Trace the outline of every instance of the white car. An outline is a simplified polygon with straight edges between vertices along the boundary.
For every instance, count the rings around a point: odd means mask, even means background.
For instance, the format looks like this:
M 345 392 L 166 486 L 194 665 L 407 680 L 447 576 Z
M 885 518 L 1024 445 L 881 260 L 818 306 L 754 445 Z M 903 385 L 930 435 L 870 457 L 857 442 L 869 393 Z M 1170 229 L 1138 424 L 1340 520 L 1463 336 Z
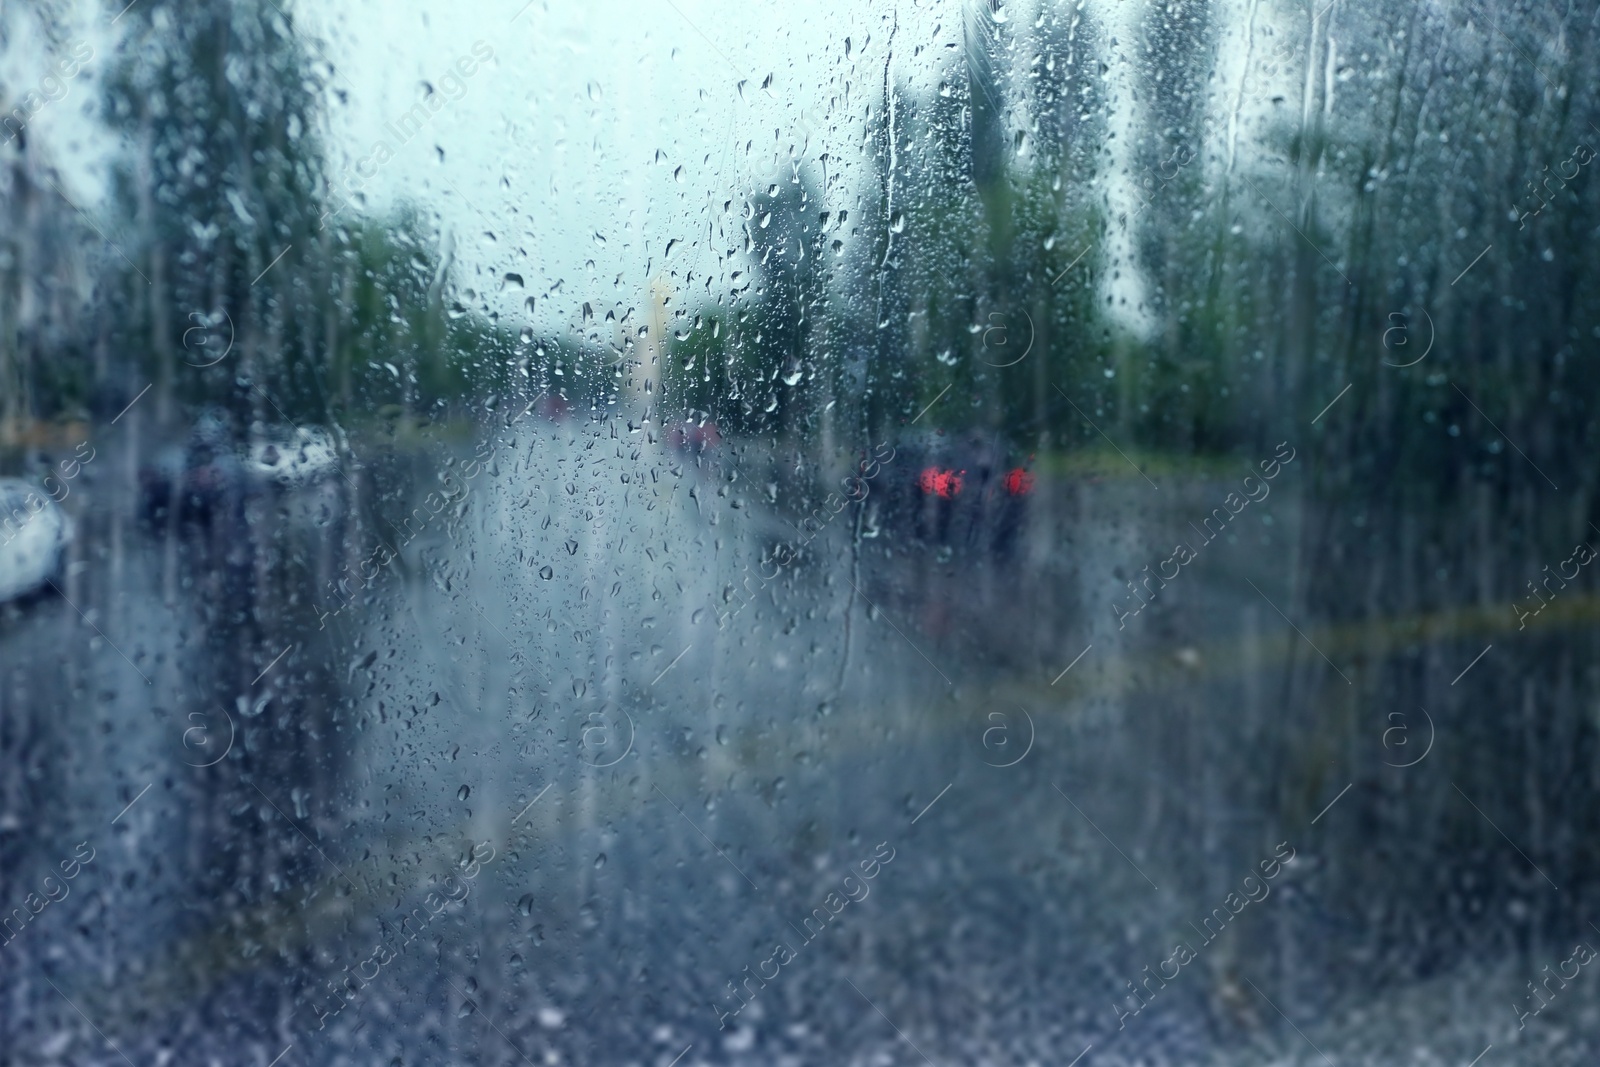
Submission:
M 60 571 L 64 548 L 73 539 L 72 521 L 56 502 L 42 488 L 21 479 L 0 477 L 0 603 L 15 599 L 38 589 L 54 579 Z
M 246 473 L 253 478 L 272 482 L 284 488 L 302 487 L 332 475 L 337 471 L 338 453 L 332 437 L 324 429 L 287 427 L 274 429 L 250 442 L 243 455 Z

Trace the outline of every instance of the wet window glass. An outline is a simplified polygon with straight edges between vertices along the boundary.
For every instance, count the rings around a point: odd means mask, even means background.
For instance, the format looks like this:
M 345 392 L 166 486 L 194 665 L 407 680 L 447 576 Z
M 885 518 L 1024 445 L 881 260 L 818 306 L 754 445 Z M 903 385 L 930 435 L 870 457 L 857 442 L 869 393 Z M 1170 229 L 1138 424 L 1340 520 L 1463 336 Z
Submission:
M 1595 11 L 1519 0 L 1037 0 L 743 5 L 713 1 L 39 0 L 0 6 L 0 1041 L 15 1064 L 617 1064 L 1444 1064 L 1589 1063 L 1600 1048 L 1600 674 L 1597 651 L 1600 149 Z

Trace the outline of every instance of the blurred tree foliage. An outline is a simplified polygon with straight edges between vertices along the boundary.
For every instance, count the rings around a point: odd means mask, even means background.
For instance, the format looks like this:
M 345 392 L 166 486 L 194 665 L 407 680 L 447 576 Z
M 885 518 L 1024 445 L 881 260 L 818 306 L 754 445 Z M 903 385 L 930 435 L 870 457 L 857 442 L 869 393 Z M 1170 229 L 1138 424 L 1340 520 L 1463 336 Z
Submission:
M 107 118 L 124 133 L 129 148 L 115 172 L 118 210 L 140 236 L 134 262 L 107 261 L 123 299 L 116 329 L 118 342 L 140 356 L 128 364 L 155 378 L 162 413 L 220 403 L 247 420 L 325 421 L 395 408 L 437 414 L 440 406 L 507 387 L 512 338 L 485 318 L 454 303 L 449 284 L 450 255 L 435 222 L 405 204 L 387 218 L 325 213 L 326 169 L 322 108 L 335 74 L 280 6 L 266 2 L 225 4 L 154 0 L 129 10 L 126 39 L 107 87 Z
M 615 352 L 580 320 L 565 337 L 515 336 L 479 309 L 459 306 L 437 221 L 412 208 L 320 226 L 327 178 L 322 112 L 337 75 L 277 4 L 154 0 L 131 7 L 106 84 L 105 119 L 125 136 L 107 248 L 98 263 L 74 265 L 58 253 L 84 225 L 47 166 L 11 146 L 1 296 L 9 300 L 5 403 L 9 419 L 55 416 L 108 390 L 123 397 L 153 378 L 160 410 L 223 402 L 251 415 L 312 419 L 394 405 L 419 410 L 528 385 L 604 411 L 639 378 L 661 378 L 660 420 L 713 419 L 730 432 L 795 434 L 819 425 L 883 434 L 945 394 L 925 418 L 931 426 L 994 425 L 1030 447 L 1092 447 L 1097 438 L 1064 394 L 1132 452 L 1225 453 L 1287 434 L 1346 386 L 1372 399 L 1332 426 L 1370 444 L 1341 484 L 1373 479 L 1431 494 L 1474 468 L 1508 491 L 1507 450 L 1486 415 L 1557 483 L 1591 483 L 1589 453 L 1555 454 L 1567 428 L 1589 434 L 1593 376 L 1578 374 L 1580 348 L 1600 326 L 1592 284 L 1596 198 L 1586 169 L 1555 174 L 1591 129 L 1592 104 L 1565 89 L 1595 47 L 1591 30 L 1574 30 L 1556 54 L 1537 35 L 1557 18 L 1529 12 L 1513 26 L 1523 56 L 1492 27 L 1467 16 L 1374 3 L 1338 46 L 1339 79 L 1306 82 L 1256 156 L 1233 150 L 1212 66 L 1216 27 L 1203 5 L 1180 3 L 1150 21 L 1139 47 L 1146 135 L 1136 152 L 1137 216 L 1106 206 L 1107 90 L 1090 41 L 1107 32 L 1085 9 L 1042 10 L 1034 26 L 998 25 L 981 5 L 963 15 L 962 44 L 928 97 L 888 81 L 868 129 L 869 181 L 848 185 L 816 158 L 729 200 L 751 268 L 735 290 L 669 321 L 649 349 L 665 365 L 617 374 L 640 353 L 631 339 Z M 1152 329 L 1140 337 L 1106 312 L 1104 279 L 1125 271 L 1144 275 Z M 1390 368 L 1384 333 L 1399 320 L 1420 331 L 1424 312 L 1442 346 L 1416 368 Z M 1307 20 L 1284 54 L 1327 63 L 1329 26 Z M 1109 262 L 1106 246 L 1112 233 L 1133 234 L 1133 262 Z M 1496 251 L 1453 286 L 1452 278 L 1491 242 Z M 216 347 L 225 332 L 234 336 L 231 356 L 207 368 Z M 89 289 L 99 294 L 89 316 L 71 313 Z M 1429 33 L 1450 44 L 1437 52 L 1414 48 Z M 57 323 L 47 341 L 24 339 L 46 321 Z M 1466 397 L 1504 399 L 1480 415 Z
M 155 378 L 157 408 L 168 419 L 175 400 L 229 402 L 231 380 L 246 378 L 266 388 L 286 410 L 303 415 L 311 408 L 327 346 L 320 304 L 330 289 L 329 235 L 317 230 L 319 191 L 323 184 L 319 105 L 325 87 L 306 45 L 286 17 L 272 3 L 214 4 L 167 1 L 132 7 L 115 67 L 107 79 L 106 118 L 126 136 L 129 148 L 115 175 L 117 204 L 142 237 L 123 280 L 126 303 L 123 338 L 144 353 L 143 370 Z M 202 337 L 190 328 L 231 321 L 232 355 L 213 367 L 188 373 L 184 365 L 210 362 L 214 353 L 194 354 L 189 349 Z

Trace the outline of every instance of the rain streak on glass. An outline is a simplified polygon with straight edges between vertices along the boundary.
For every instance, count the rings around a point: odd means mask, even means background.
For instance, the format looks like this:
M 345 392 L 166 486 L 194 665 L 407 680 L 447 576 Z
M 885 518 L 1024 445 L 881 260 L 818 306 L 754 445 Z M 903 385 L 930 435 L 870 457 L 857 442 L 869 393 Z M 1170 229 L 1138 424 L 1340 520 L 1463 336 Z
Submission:
M 1600 1050 L 1593 964 L 1600 935 L 1597 619 L 1600 202 L 1594 13 L 1550 4 L 1370 0 L 976 0 L 773 8 L 695 0 L 441 4 L 433 0 L 48 0 L 0 6 L 0 1028 L 16 1063 L 741 1064 L 1585 1064 Z

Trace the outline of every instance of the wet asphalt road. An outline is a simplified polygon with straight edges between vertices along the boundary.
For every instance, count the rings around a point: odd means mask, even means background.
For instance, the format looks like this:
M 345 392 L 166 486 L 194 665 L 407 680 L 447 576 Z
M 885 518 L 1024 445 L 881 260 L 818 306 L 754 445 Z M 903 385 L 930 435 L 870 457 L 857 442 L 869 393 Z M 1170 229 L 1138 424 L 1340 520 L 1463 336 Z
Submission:
M 1277 1006 L 1300 1020 L 1346 1003 L 1320 964 L 1339 934 L 1314 899 L 1318 841 L 1307 817 L 1332 793 L 1312 779 L 1292 825 L 1303 861 L 1277 892 L 1123 1029 L 1115 1001 L 1284 834 L 1283 798 L 1252 794 L 1247 754 L 1276 709 L 1271 688 L 1298 646 L 1236 575 L 1293 542 L 1294 497 L 1282 492 L 1262 544 L 1215 545 L 1156 608 L 1120 629 L 1109 602 L 1221 488 L 1200 478 L 1154 507 L 1135 479 L 1045 481 L 1016 555 L 1003 561 L 921 550 L 843 511 L 743 609 L 729 616 L 726 591 L 792 532 L 793 517 L 758 489 L 770 458 L 751 446 L 706 463 L 656 445 L 539 421 L 504 431 L 490 466 L 455 479 L 456 495 L 346 609 L 331 617 L 325 592 L 349 510 L 322 498 L 259 501 L 251 529 L 183 535 L 138 525 L 129 496 L 102 482 L 62 596 L 9 608 L 0 635 L 8 675 L 7 742 L 41 771 L 7 783 L 7 832 L 102 849 L 74 895 L 43 916 L 5 961 L 6 1015 L 28 1019 L 29 1062 L 119 1062 L 104 1037 L 141 1064 L 178 1045 L 184 1056 L 267 1062 L 288 1044 L 301 1062 L 665 1063 L 978 1060 L 1065 1063 L 1093 1044 L 1098 1062 L 1194 1062 L 1222 1047 L 1300 1055 L 1292 1029 L 1240 996 L 1241 977 L 1274 975 Z M 330 986 L 447 884 L 469 887 L 335 1014 Z M 442 479 L 443 446 L 414 457 L 416 504 Z M 109 940 L 98 957 L 75 927 Z M 779 943 L 793 956 L 768 981 Z M 28 830 L 14 813 L 49 811 Z M 867 882 L 862 863 L 892 853 Z

